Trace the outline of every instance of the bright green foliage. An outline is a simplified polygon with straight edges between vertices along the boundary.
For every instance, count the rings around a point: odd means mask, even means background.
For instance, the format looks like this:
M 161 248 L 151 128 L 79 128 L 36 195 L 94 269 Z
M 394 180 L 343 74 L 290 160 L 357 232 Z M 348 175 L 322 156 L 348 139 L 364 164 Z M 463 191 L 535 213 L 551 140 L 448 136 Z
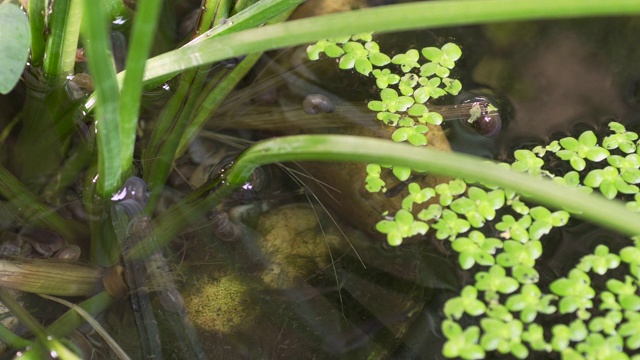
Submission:
M 612 335 L 616 333 L 616 329 L 618 325 L 621 321 L 623 316 L 621 311 L 612 310 L 607 312 L 605 316 L 600 316 L 592 318 L 589 322 L 588 327 L 591 332 L 601 332 L 608 335 Z
M 407 51 L 407 52 L 403 54 L 399 54 L 395 55 L 391 61 L 394 64 L 400 65 L 401 70 L 406 73 L 419 66 L 418 60 L 420 55 L 418 51 L 414 49 L 412 49 Z
M 632 194 L 637 193 L 639 189 L 637 186 L 628 184 L 620 175 L 617 169 L 611 166 L 608 166 L 603 169 L 597 169 L 590 172 L 587 175 L 584 180 L 584 184 L 593 188 L 598 188 L 605 197 L 612 200 L 617 194 L 619 192 L 627 194 Z
M 585 310 L 592 308 L 593 304 L 592 300 L 595 295 L 594 289 L 590 286 L 591 280 L 587 273 L 577 269 L 573 269 L 569 274 L 569 278 L 561 278 L 554 281 L 550 286 L 550 290 L 557 295 L 561 297 L 559 304 L 559 310 L 561 314 L 571 313 L 576 312 L 577 316 L 582 319 L 588 319 L 591 315 Z
M 565 211 L 557 211 L 552 213 L 544 207 L 538 206 L 530 209 L 530 215 L 534 220 L 529 229 L 529 235 L 531 239 L 536 240 L 540 239 L 542 236 L 547 234 L 553 227 L 557 227 L 565 225 L 568 221 L 569 217 L 569 213 Z
M 571 137 L 567 137 L 560 140 L 560 144 L 564 149 L 556 152 L 557 156 L 564 160 L 569 160 L 571 165 L 575 170 L 580 171 L 584 169 L 586 165 L 585 158 L 592 161 L 597 162 L 604 160 L 610 154 L 608 150 L 597 145 L 597 139 L 595 135 L 591 130 L 584 133 L 577 139 Z
M 448 209 L 442 210 L 441 218 L 434 224 L 430 226 L 436 230 L 436 238 L 441 240 L 446 239 L 452 240 L 456 238 L 457 235 L 465 232 L 469 230 L 470 226 L 469 222 L 463 219 L 459 219 L 456 213 Z
M 511 354 L 517 358 L 523 359 L 528 356 L 528 348 L 522 344 L 521 339 L 523 328 L 522 322 L 516 319 L 506 322 L 490 318 L 485 318 L 481 320 L 481 326 L 484 331 L 480 341 L 481 346 L 487 351 L 497 350 L 500 354 Z
M 577 268 L 585 272 L 593 271 L 597 274 L 601 275 L 605 274 L 607 270 L 617 268 L 620 263 L 620 258 L 618 255 L 609 253 L 608 247 L 604 245 L 598 245 L 595 250 L 595 253 L 592 255 L 588 255 L 582 258 L 580 263 Z
M 636 184 L 640 182 L 640 155 L 633 153 L 635 154 L 630 154 L 624 157 L 617 155 L 612 155 L 607 158 L 608 163 L 619 170 L 621 178 L 625 181 L 630 184 Z
M 495 210 L 502 208 L 505 202 L 504 190 L 494 190 L 488 193 L 482 189 L 477 187 L 469 187 L 468 192 L 468 197 L 461 196 L 450 204 L 450 208 L 459 214 L 464 215 L 472 226 L 479 228 L 483 226 L 486 220 L 493 220 L 496 214 Z
M 376 79 L 376 84 L 378 88 L 382 89 L 386 88 L 390 85 L 396 84 L 400 81 L 400 77 L 398 75 L 394 74 L 388 69 L 376 69 L 372 71 L 372 75 L 374 75 Z
M 533 267 L 535 261 L 542 253 L 542 246 L 540 241 L 531 241 L 524 244 L 511 240 L 504 241 L 504 252 L 498 255 L 496 259 L 498 264 L 504 267 L 512 268 L 513 275 L 521 284 L 528 284 L 537 282 L 539 278 L 539 275 Z
M 638 135 L 634 132 L 627 132 L 625 128 L 622 124 L 615 122 L 611 122 L 608 127 L 615 133 L 608 136 L 603 140 L 603 147 L 610 150 L 618 148 L 625 153 L 632 153 L 636 151 L 636 144 L 633 142 L 638 139 Z
M 520 289 L 520 293 L 509 296 L 505 306 L 512 312 L 520 312 L 520 319 L 525 323 L 530 323 L 534 321 L 538 313 L 550 314 L 556 311 L 556 307 L 550 303 L 557 298 L 556 296 L 549 294 L 543 296 L 537 285 L 533 284 L 526 284 Z
M 445 183 L 437 185 L 435 188 L 436 193 L 438 193 L 441 206 L 446 206 L 450 205 L 454 198 L 456 196 L 460 195 L 464 193 L 466 189 L 466 185 L 463 181 L 459 179 L 455 179 L 445 184 Z
M 472 286 L 465 286 L 462 290 L 460 296 L 449 299 L 445 304 L 444 308 L 444 312 L 446 316 L 457 320 L 461 318 L 464 312 L 472 316 L 478 316 L 482 314 L 486 311 L 486 307 L 485 303 L 477 299 L 478 292 L 477 289 Z
M 628 355 L 620 352 L 623 347 L 623 340 L 621 336 L 615 335 L 606 337 L 599 333 L 592 333 L 587 336 L 584 342 L 582 342 L 576 346 L 576 350 L 581 353 L 587 358 L 592 359 L 610 359 L 617 360 L 628 359 Z
M 530 347 L 534 350 L 539 351 L 543 351 L 547 352 L 551 351 L 551 345 L 546 342 L 544 338 L 543 327 L 537 324 L 531 324 L 522 334 L 522 338 L 524 342 L 528 343 Z
M 619 328 L 618 333 L 622 336 L 626 338 L 626 346 L 632 350 L 637 350 L 640 346 L 640 314 L 636 312 L 626 311 L 624 315 L 625 320 Z
M 517 161 L 511 164 L 511 168 L 516 171 L 521 172 L 526 172 L 535 175 L 540 175 L 542 166 L 544 165 L 544 161 L 536 156 L 534 152 L 527 150 L 522 149 L 514 151 L 514 155 Z
M 495 265 L 490 268 L 488 272 L 479 272 L 476 276 L 476 288 L 485 292 L 485 299 L 489 301 L 497 300 L 498 293 L 505 294 L 509 294 L 518 289 L 519 285 L 518 281 L 506 275 L 506 270 L 501 266 Z
M 443 347 L 442 354 L 447 357 L 450 358 L 460 357 L 464 359 L 482 359 L 485 357 L 485 353 L 481 346 L 478 343 L 480 333 L 480 329 L 476 326 L 472 326 L 464 330 L 460 326 L 460 325 L 450 320 L 445 320 L 442 324 L 442 331 L 447 339 L 447 341 Z
M 365 186 L 369 192 L 373 192 L 386 191 L 385 183 L 380 177 L 382 170 L 381 166 L 378 164 L 368 164 L 366 168 L 367 174 L 365 181 L 366 185 Z
M 391 137 L 393 141 L 400 142 L 407 141 L 411 144 L 415 146 L 427 145 L 427 139 L 424 134 L 428 131 L 428 127 L 424 125 L 418 125 L 411 127 L 403 127 L 396 129 L 393 133 Z
M 368 103 L 369 109 L 378 112 L 385 112 L 394 113 L 399 111 L 402 112 L 407 110 L 414 102 L 413 98 L 406 96 L 399 96 L 397 92 L 393 89 L 389 88 L 386 88 L 381 90 L 381 100 L 379 101 L 375 100 Z
M 402 208 L 408 211 L 412 211 L 413 204 L 422 204 L 430 199 L 436 195 L 434 189 L 428 187 L 423 189 L 416 183 L 412 183 L 408 185 L 409 195 L 404 198 L 402 202 Z
M 473 230 L 469 233 L 468 237 L 459 237 L 452 241 L 451 247 L 459 253 L 459 262 L 461 267 L 466 270 L 471 268 L 476 262 L 480 265 L 489 266 L 495 263 L 494 255 L 497 248 L 501 248 L 503 244 L 500 240 L 493 238 L 486 238 L 485 235 L 478 231 Z
M 504 215 L 502 221 L 496 224 L 496 229 L 504 232 L 501 236 L 505 238 L 510 238 L 518 241 L 522 243 L 526 243 L 529 239 L 529 234 L 528 229 L 531 225 L 532 221 L 531 216 L 526 215 L 517 220 L 513 216 L 509 215 Z
M 576 342 L 583 341 L 587 337 L 588 333 L 587 327 L 582 320 L 579 319 L 574 321 L 568 325 L 562 324 L 555 325 L 552 329 L 553 338 L 551 344 L 554 350 L 559 351 L 566 349 L 569 345 L 570 341 Z
M 410 237 L 419 234 L 424 235 L 429 228 L 429 226 L 424 222 L 415 220 L 411 212 L 402 209 L 397 212 L 394 220 L 382 220 L 376 224 L 376 229 L 382 233 L 387 235 L 387 237 L 389 244 L 394 245 L 401 243 L 403 238 Z

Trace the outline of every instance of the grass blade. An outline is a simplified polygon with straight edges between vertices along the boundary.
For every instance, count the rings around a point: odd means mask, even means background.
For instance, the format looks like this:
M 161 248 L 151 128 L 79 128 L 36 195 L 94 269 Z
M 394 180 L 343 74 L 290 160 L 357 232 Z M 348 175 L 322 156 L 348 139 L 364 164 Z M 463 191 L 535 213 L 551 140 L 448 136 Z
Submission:
M 85 0 L 84 12 L 86 21 L 86 25 L 84 34 L 87 54 L 89 59 L 88 63 L 99 100 L 96 104 L 95 111 L 98 153 L 98 168 L 97 191 L 100 196 L 107 197 L 118 188 L 122 172 L 121 141 L 119 126 L 119 91 L 114 67 L 109 50 L 111 47 L 103 2 L 95 2 L 91 0 Z
M 155 0 L 140 0 L 137 4 L 137 9 L 132 31 L 130 46 L 126 62 L 127 71 L 123 83 L 119 108 L 120 120 L 121 160 L 123 172 L 127 172 L 132 164 L 138 118 L 143 84 L 142 80 L 144 72 L 145 63 L 150 51 L 156 30 L 162 2 Z
M 28 6 L 28 10 L 31 35 L 31 56 L 30 60 L 32 65 L 38 67 L 42 64 L 44 53 L 45 43 L 44 34 L 45 12 L 46 14 L 45 4 L 45 0 L 30 0 Z
M 254 169 L 263 165 L 292 161 L 323 161 L 332 162 L 381 163 L 407 167 L 436 174 L 475 180 L 493 184 L 506 189 L 512 189 L 538 203 L 556 209 L 562 209 L 568 206 L 581 212 L 575 216 L 629 236 L 640 235 L 640 214 L 626 210 L 625 206 L 619 201 L 608 200 L 599 195 L 586 195 L 576 189 L 556 184 L 548 180 L 488 165 L 487 159 L 424 147 L 420 149 L 405 143 L 398 143 L 388 140 L 364 137 L 340 135 L 298 135 L 294 136 L 272 138 L 251 146 L 236 159 L 232 168 L 226 172 L 224 187 L 213 183 L 186 198 L 158 217 L 155 222 L 155 239 L 158 246 L 164 246 L 192 222 L 196 220 L 248 181 Z M 145 241 L 131 251 L 132 257 L 144 256 L 144 246 L 151 246 Z M 205 198 L 198 195 L 206 193 L 210 188 L 215 188 L 212 194 Z
M 47 40 L 44 58 L 44 70 L 48 80 L 55 82 L 62 81 L 68 75 L 73 73 L 83 10 L 83 0 L 56 0 L 53 4 L 53 11 L 51 12 L 50 29 L 51 33 Z M 94 6 L 94 2 L 88 2 L 88 7 Z
M 246 54 L 308 43 L 322 39 L 341 35 L 375 31 L 380 32 L 406 30 L 424 28 L 524 20 L 569 18 L 593 16 L 640 14 L 640 2 L 624 0 L 613 0 L 606 2 L 598 0 L 544 0 L 534 1 L 492 0 L 462 0 L 460 1 L 434 1 L 386 6 L 315 17 L 252 29 L 207 39 L 185 47 L 160 55 L 148 61 L 145 76 L 145 82 L 156 80 L 198 66 Z

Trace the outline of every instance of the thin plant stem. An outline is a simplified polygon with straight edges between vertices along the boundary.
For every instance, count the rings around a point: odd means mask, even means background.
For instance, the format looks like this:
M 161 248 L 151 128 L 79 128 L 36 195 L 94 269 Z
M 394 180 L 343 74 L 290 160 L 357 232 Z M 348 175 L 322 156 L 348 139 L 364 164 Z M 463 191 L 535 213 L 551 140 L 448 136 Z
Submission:
M 59 83 L 68 75 L 73 73 L 83 11 L 83 4 L 84 0 L 56 0 L 53 4 L 53 9 L 51 13 L 50 28 L 51 32 L 47 40 L 43 66 L 47 79 L 54 83 Z M 89 7 L 93 6 L 94 2 L 89 2 Z
M 75 221 L 64 219 L 53 210 L 41 202 L 38 197 L 29 190 L 16 178 L 6 169 L 0 166 L 0 195 L 8 200 L 9 204 L 15 209 L 15 215 L 19 217 L 22 223 L 36 225 L 59 233 L 72 243 L 76 243 L 78 239 L 82 238 L 87 232 L 85 228 Z
M 119 106 L 120 122 L 121 155 L 122 173 L 129 172 L 132 163 L 141 97 L 143 85 L 142 80 L 146 60 L 149 54 L 156 30 L 162 2 L 155 0 L 141 0 L 137 2 L 135 21 L 131 33 L 131 40 L 126 62 L 127 71 L 123 83 Z
M 180 144 L 176 152 L 176 157 L 183 153 L 188 145 L 195 135 L 202 127 L 206 121 L 210 119 L 213 114 L 224 100 L 230 92 L 255 64 L 263 53 L 257 53 L 251 54 L 244 58 L 238 65 L 234 67 L 232 71 L 221 79 L 211 91 L 205 92 L 206 96 L 198 107 L 198 111 L 195 113 L 195 117 L 189 123 L 182 136 Z
M 6 289 L 0 288 L 0 301 L 10 310 L 12 314 L 30 330 L 36 337 L 39 343 L 51 352 L 55 352 L 62 359 L 80 359 L 56 339 L 49 336 L 48 332 L 24 307 L 13 298 Z
M 45 13 L 46 15 L 45 0 L 30 0 L 28 6 L 29 19 L 31 36 L 31 54 L 30 61 L 32 65 L 37 67 L 41 65 L 43 60 L 45 44 L 44 33 Z
M 96 89 L 96 93 L 100 100 L 96 105 L 95 117 L 96 121 L 98 156 L 98 168 L 97 191 L 100 196 L 107 197 L 116 190 L 120 183 L 122 171 L 122 163 L 121 148 L 122 140 L 120 135 L 119 116 L 119 91 L 114 67 L 109 52 L 111 46 L 103 3 L 86 0 L 84 9 L 86 24 L 84 35 L 86 39 L 86 49 L 89 59 L 88 63 Z

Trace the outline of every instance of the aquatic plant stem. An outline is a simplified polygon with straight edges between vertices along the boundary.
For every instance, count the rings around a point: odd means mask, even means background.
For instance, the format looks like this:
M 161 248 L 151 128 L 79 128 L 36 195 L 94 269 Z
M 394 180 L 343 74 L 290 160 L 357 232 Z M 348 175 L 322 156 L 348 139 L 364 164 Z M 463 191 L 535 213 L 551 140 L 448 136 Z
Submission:
M 0 300 L 18 320 L 24 324 L 36 337 L 39 343 L 47 349 L 49 353 L 55 352 L 62 359 L 80 359 L 56 339 L 51 337 L 43 326 L 17 301 L 13 297 L 6 289 L 0 288 Z M 31 358 L 33 357 L 26 356 L 26 358 Z M 37 349 L 33 350 L 39 353 Z
M 233 187 L 240 186 L 245 183 L 255 168 L 268 163 L 292 161 L 328 161 L 373 162 L 409 167 L 416 170 L 490 183 L 506 189 L 511 189 L 526 197 L 531 201 L 557 209 L 567 208 L 583 219 L 629 236 L 640 235 L 640 214 L 626 210 L 623 204 L 617 201 L 608 200 L 598 195 L 586 195 L 576 189 L 555 184 L 548 180 L 489 165 L 486 160 L 463 154 L 443 151 L 425 147 L 418 148 L 405 144 L 384 140 L 351 136 L 329 135 L 301 135 L 273 139 L 258 143 L 242 154 L 237 160 L 227 177 L 228 184 Z
M 44 57 L 44 62 L 43 66 L 47 80 L 55 83 L 63 80 L 68 75 L 72 74 L 74 67 L 82 17 L 84 0 L 58 0 L 53 3 L 53 8 L 49 27 L 51 32 L 47 40 Z M 93 2 L 89 2 L 87 6 L 93 6 Z M 33 36 L 42 36 L 42 33 L 38 33 Z
M 38 66 L 42 65 L 45 47 L 44 30 L 45 16 L 46 12 L 45 5 L 45 0 L 30 0 L 28 6 L 29 19 L 31 34 L 31 54 L 30 61 L 33 66 Z
M 578 217 L 629 236 L 640 235 L 640 214 L 629 211 L 620 202 L 606 199 L 598 195 L 587 195 L 573 188 L 556 184 L 551 181 L 493 166 L 486 159 L 424 147 L 418 148 L 407 144 L 374 138 L 340 135 L 299 135 L 273 138 L 253 145 L 242 153 L 224 177 L 188 197 L 157 218 L 155 222 L 156 243 L 161 246 L 165 245 L 191 222 L 195 221 L 248 181 L 252 173 L 257 167 L 269 164 L 292 161 L 298 162 L 309 161 L 381 163 L 407 167 L 420 171 L 490 183 L 506 189 L 512 189 L 533 202 L 557 209 L 565 209 L 571 211 Z M 144 246 L 153 247 L 149 244 L 141 244 L 130 251 L 133 257 L 145 257 Z M 199 196 L 212 189 L 212 193 L 205 197 Z
M 122 172 L 125 173 L 129 171 L 132 165 L 139 111 L 143 86 L 142 80 L 145 64 L 150 51 L 157 25 L 162 2 L 154 0 L 141 0 L 137 2 L 135 20 L 131 34 L 131 40 L 126 62 L 127 71 L 123 83 L 119 106 L 120 123 L 121 153 Z
M 23 223 L 42 227 L 57 232 L 65 237 L 71 243 L 77 243 L 79 239 L 86 235 L 87 231 L 82 225 L 72 220 L 64 219 L 52 209 L 41 202 L 39 198 L 26 188 L 13 174 L 3 167 L 0 167 L 0 195 L 8 201 L 15 211 L 12 215 L 20 218 Z
M 121 146 L 122 140 L 120 135 L 119 114 L 119 91 L 114 68 L 109 51 L 111 47 L 105 13 L 101 2 L 95 3 L 91 0 L 87 0 L 84 9 L 85 17 L 87 21 L 83 34 L 86 40 L 86 50 L 90 59 L 88 65 L 93 77 L 97 96 L 101 99 L 97 103 L 95 112 L 97 137 L 98 157 L 98 168 L 97 191 L 100 196 L 107 197 L 117 189 L 121 180 L 122 168 Z

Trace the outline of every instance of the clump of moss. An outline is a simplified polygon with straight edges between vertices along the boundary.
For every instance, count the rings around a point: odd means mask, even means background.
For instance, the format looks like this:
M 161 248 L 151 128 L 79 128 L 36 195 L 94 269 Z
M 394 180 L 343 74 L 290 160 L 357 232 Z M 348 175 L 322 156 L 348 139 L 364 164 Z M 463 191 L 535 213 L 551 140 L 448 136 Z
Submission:
M 249 326 L 256 315 L 255 305 L 253 306 L 249 295 L 250 291 L 247 283 L 237 276 L 231 275 L 215 279 L 206 278 L 195 284 L 189 294 L 184 297 L 185 305 L 191 322 L 196 326 L 207 331 L 214 331 L 225 334 L 240 330 L 244 327 Z

